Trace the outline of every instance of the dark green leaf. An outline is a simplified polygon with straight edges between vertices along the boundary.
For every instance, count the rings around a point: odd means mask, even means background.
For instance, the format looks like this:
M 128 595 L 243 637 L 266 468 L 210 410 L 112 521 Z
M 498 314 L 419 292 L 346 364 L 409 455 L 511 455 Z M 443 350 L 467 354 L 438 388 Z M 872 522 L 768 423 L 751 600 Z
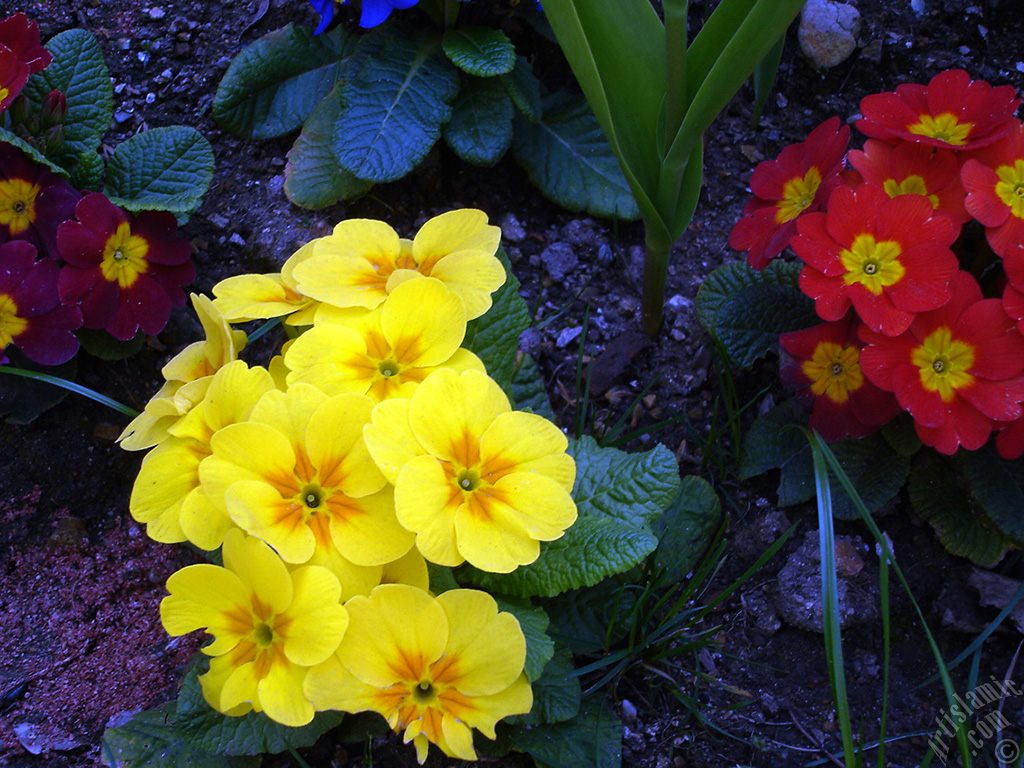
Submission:
M 547 723 L 563 722 L 576 716 L 579 712 L 581 700 L 581 689 L 579 678 L 572 675 L 574 668 L 572 655 L 566 646 L 555 644 L 553 656 L 544 668 L 540 677 L 532 683 L 534 703 L 529 714 L 512 716 L 505 721 L 510 724 L 521 726 L 532 726 Z
M 752 75 L 755 97 L 755 101 L 753 113 L 753 121 L 756 125 L 760 120 L 761 115 L 775 81 L 784 47 L 785 36 L 781 36 L 771 50 L 756 67 Z
M 84 152 L 95 152 L 99 147 L 103 136 L 110 127 L 113 111 L 113 92 L 109 74 L 100 46 L 93 35 L 83 29 L 71 29 L 57 35 L 49 40 L 46 47 L 54 57 L 51 65 L 30 78 L 23 92 L 34 106 L 38 107 L 51 90 L 58 89 L 65 95 L 67 103 L 67 117 L 64 124 L 66 138 L 60 156 L 71 159 Z
M 283 28 L 270 32 L 246 48 L 234 59 L 219 86 L 212 105 L 213 116 L 222 126 L 238 135 L 250 138 L 270 138 L 282 135 L 299 127 L 310 115 L 317 104 L 332 90 L 339 78 L 341 61 L 351 50 L 353 42 L 341 26 L 326 34 L 314 36 L 305 28 L 289 24 Z
M 831 445 L 833 452 L 856 489 L 868 511 L 874 513 L 897 494 L 907 480 L 910 470 L 910 458 L 897 453 L 878 433 L 859 439 L 849 439 Z M 859 518 L 859 512 L 839 484 L 838 479 L 832 474 L 832 514 L 839 519 L 854 520 Z
M 744 480 L 757 476 L 771 469 L 781 467 L 795 455 L 807 446 L 806 438 L 801 430 L 793 427 L 801 426 L 805 427 L 808 423 L 808 415 L 805 409 L 794 400 L 786 400 L 771 410 L 757 418 L 744 438 L 738 473 L 739 480 Z
M 105 163 L 101 155 L 95 152 L 90 152 L 79 155 L 71 171 L 70 182 L 75 188 L 81 191 L 99 191 L 103 182 L 105 169 Z
M 697 476 L 687 476 L 682 479 L 680 491 L 677 497 L 661 517 L 653 523 L 653 529 L 660 541 L 655 554 L 655 564 L 666 571 L 667 578 L 671 581 L 681 581 L 691 572 L 705 552 L 712 537 L 721 520 L 721 504 L 716 493 L 709 483 Z
M 516 108 L 531 122 L 536 122 L 540 120 L 543 114 L 543 105 L 539 81 L 533 73 L 529 63 L 524 57 L 518 56 L 515 67 L 510 73 L 500 76 L 499 80 L 511 99 Z
M 171 702 L 155 710 L 141 712 L 133 715 L 129 721 L 115 728 L 108 728 L 103 735 L 101 744 L 103 756 L 107 764 L 121 768 L 258 768 L 262 758 L 258 756 L 250 757 L 215 755 L 196 748 L 187 741 L 175 721 L 175 704 Z
M 966 557 L 983 566 L 993 567 L 1010 548 L 1017 544 L 1014 539 L 1000 531 L 971 498 L 955 463 L 945 458 L 930 457 L 930 459 L 916 464 L 908 484 L 909 497 L 915 512 L 934 527 L 943 546 L 952 554 Z
M 591 697 L 583 701 L 579 713 L 575 718 L 561 723 L 542 725 L 515 733 L 512 738 L 515 747 L 530 754 L 539 766 L 549 766 L 553 768 L 618 768 L 621 764 L 621 752 L 623 729 L 621 722 L 601 697 Z
M 28 424 L 43 412 L 61 402 L 70 393 L 66 389 L 47 383 L 17 375 L 0 373 L 0 416 L 5 416 L 8 423 L 17 424 Z M 14 347 L 9 345 L 4 351 L 13 367 L 44 373 L 73 381 L 77 370 L 77 359 L 73 358 L 62 365 L 49 367 L 38 365 L 29 360 Z
M 553 421 L 555 417 L 541 372 L 533 358 L 525 353 L 521 353 L 521 363 L 516 371 L 512 384 L 512 398 L 514 407 L 521 410 L 527 409 Z
M 527 653 L 524 672 L 531 682 L 538 679 L 554 652 L 554 643 L 547 633 L 549 618 L 542 608 L 530 605 L 529 601 L 495 595 L 500 610 L 514 615 L 518 621 L 525 637 Z
M 534 123 L 517 114 L 512 150 L 516 159 L 526 170 L 531 180 L 546 197 L 569 210 L 578 211 L 584 210 L 591 214 L 627 220 L 639 219 L 639 211 L 615 155 L 583 98 L 555 93 L 544 100 L 543 118 Z
M 461 92 L 454 103 L 451 118 L 444 127 L 443 134 L 446 142 L 461 159 L 477 165 L 488 166 L 498 163 L 512 142 L 514 108 L 504 88 L 495 81 L 476 78 L 465 78 Z
M 745 262 L 734 262 L 725 264 L 715 269 L 703 283 L 698 291 L 695 303 L 695 309 L 699 320 L 709 333 L 716 334 L 715 322 L 719 312 L 732 295 L 745 288 L 751 287 L 755 288 L 768 285 L 783 285 L 798 288 L 798 279 L 801 265 L 776 259 L 764 269 L 759 271 L 751 269 Z
M 492 77 L 513 71 L 516 59 L 515 49 L 508 37 L 500 30 L 486 27 L 466 26 L 446 31 L 443 40 L 443 50 L 450 60 L 461 70 L 472 76 L 481 77 Z
M 903 413 L 885 424 L 881 429 L 881 434 L 888 444 L 900 455 L 910 457 L 921 448 L 922 444 L 914 426 L 913 418 L 907 413 Z
M 499 248 L 497 255 L 504 265 L 507 277 L 506 282 L 492 295 L 493 305 L 484 315 L 469 322 L 462 346 L 476 354 L 483 362 L 489 376 L 497 382 L 510 399 L 514 399 L 513 381 L 520 334 L 530 325 L 529 309 L 519 293 L 520 283 L 511 270 L 511 266 L 503 249 Z
M 976 451 L 963 453 L 964 473 L 972 494 L 998 529 L 1019 542 L 1024 542 L 1024 460 L 1003 460 L 990 445 Z
M 213 710 L 203 697 L 198 678 L 208 668 L 208 661 L 197 653 L 197 659 L 185 675 L 178 698 L 177 723 L 190 745 L 213 753 L 224 755 L 255 755 L 311 746 L 325 733 L 339 724 L 345 716 L 340 712 L 318 712 L 310 724 L 300 727 L 288 727 L 275 722 L 262 713 L 251 712 L 241 717 L 229 717 Z
M 331 205 L 341 200 L 352 200 L 364 194 L 372 187 L 372 183 L 358 179 L 340 167 L 334 155 L 333 146 L 334 125 L 341 110 L 341 86 L 332 91 L 315 109 L 303 126 L 302 131 L 289 153 L 285 173 L 284 192 L 291 202 L 304 208 L 317 209 Z
M 443 54 L 436 41 L 402 36 L 393 30 L 378 51 L 374 49 L 342 89 L 343 106 L 334 131 L 334 152 L 340 165 L 358 178 L 374 182 L 394 181 L 408 174 L 427 154 L 441 135 L 441 127 L 451 116 L 451 104 L 460 89 L 458 72 Z
M 38 149 L 15 134 L 1 127 L 0 128 L 0 141 L 13 145 L 28 155 L 31 160 L 44 165 L 60 175 L 66 177 L 69 175 L 68 170 L 45 157 Z
M 724 346 L 733 362 L 743 368 L 750 368 L 757 359 L 777 349 L 780 334 L 809 327 L 821 322 L 814 311 L 814 302 L 795 286 L 766 284 L 741 288 L 729 296 L 719 308 L 714 320 L 715 334 Z
M 94 329 L 82 328 L 75 332 L 83 349 L 94 356 L 104 360 L 121 360 L 135 355 L 141 348 L 145 340 L 145 334 L 139 330 L 132 339 L 125 341 L 117 339 L 103 329 Z
M 214 155 L 209 142 L 195 129 L 183 126 L 173 126 L 153 129 L 133 136 L 117 147 L 108 165 L 106 179 L 105 192 L 112 202 L 132 211 L 151 210 L 164 210 L 188 216 L 198 208 L 213 176 L 214 170 Z
M 627 575 L 620 574 L 604 580 L 592 587 L 572 590 L 545 601 L 552 624 L 551 635 L 560 643 L 564 643 L 574 654 L 596 654 L 604 651 L 624 638 L 630 622 L 622 620 L 634 610 L 636 603 L 636 592 L 632 589 Z

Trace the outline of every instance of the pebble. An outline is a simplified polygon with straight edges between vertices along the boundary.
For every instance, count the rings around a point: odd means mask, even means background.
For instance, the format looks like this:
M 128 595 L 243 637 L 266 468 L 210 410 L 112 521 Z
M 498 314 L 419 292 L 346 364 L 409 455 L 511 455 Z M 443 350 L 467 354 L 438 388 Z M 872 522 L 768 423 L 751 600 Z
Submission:
M 166 17 L 166 12 L 164 9 L 157 7 L 153 7 L 148 10 L 148 17 L 152 20 L 161 20 Z
M 556 346 L 559 348 L 564 348 L 582 334 L 582 327 L 564 328 L 558 335 L 556 341 Z
M 540 255 L 541 261 L 548 274 L 555 282 L 561 282 L 565 280 L 566 276 L 578 267 L 578 259 L 572 246 L 566 243 L 553 243 L 544 249 Z
M 801 13 L 798 37 L 802 51 L 817 69 L 831 68 L 846 60 L 856 48 L 856 40 L 861 28 L 860 14 L 854 6 L 829 0 L 808 0 Z
M 526 239 L 528 235 L 527 231 L 514 214 L 510 213 L 505 213 L 498 221 L 498 225 L 502 231 L 502 237 L 509 242 L 518 243 Z

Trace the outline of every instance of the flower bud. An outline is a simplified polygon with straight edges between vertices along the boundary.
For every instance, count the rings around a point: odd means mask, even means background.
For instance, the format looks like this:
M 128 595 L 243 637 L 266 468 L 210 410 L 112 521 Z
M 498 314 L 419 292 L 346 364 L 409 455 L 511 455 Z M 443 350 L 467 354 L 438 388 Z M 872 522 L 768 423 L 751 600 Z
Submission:
M 41 128 L 45 131 L 55 126 L 63 124 L 67 116 L 67 104 L 65 95 L 59 90 L 54 89 L 43 99 L 40 116 Z

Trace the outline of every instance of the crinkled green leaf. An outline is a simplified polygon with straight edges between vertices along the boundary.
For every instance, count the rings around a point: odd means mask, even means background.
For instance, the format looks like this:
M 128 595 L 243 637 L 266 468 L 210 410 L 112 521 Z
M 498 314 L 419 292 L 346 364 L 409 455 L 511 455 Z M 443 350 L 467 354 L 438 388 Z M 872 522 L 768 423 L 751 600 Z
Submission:
M 443 129 L 444 140 L 460 158 L 475 165 L 490 166 L 498 162 L 504 155 L 512 141 L 514 108 L 506 91 L 497 81 L 466 77 L 463 83 L 463 87 L 454 103 L 451 118 Z
M 572 654 L 565 645 L 555 644 L 553 656 L 544 668 L 539 678 L 532 682 L 533 706 L 529 714 L 513 716 L 504 721 L 512 725 L 521 726 L 531 726 L 547 723 L 563 722 L 577 716 L 581 702 L 581 688 L 579 678 L 572 675 L 574 668 Z
M 440 137 L 442 125 L 451 117 L 451 104 L 460 89 L 458 72 L 445 56 L 435 40 L 414 38 L 392 31 L 383 44 L 366 56 L 343 88 L 343 106 L 335 126 L 334 153 L 340 165 L 358 178 L 374 182 L 394 181 L 408 174 L 427 154 Z
M 500 610 L 515 615 L 525 636 L 527 653 L 524 671 L 528 679 L 533 682 L 538 679 L 554 652 L 554 643 L 547 633 L 549 619 L 543 608 L 532 606 L 529 601 L 501 596 L 495 596 Z
M 208 659 L 198 657 L 183 679 L 176 712 L 177 722 L 189 743 L 196 748 L 223 755 L 258 755 L 262 753 L 274 754 L 285 750 L 310 746 L 322 735 L 339 724 L 345 715 L 341 712 L 329 711 L 316 713 L 312 722 L 303 727 L 290 727 L 277 723 L 262 713 L 251 712 L 241 717 L 230 717 L 215 711 L 208 705 L 203 697 L 198 678 L 208 667 Z
M 553 724 L 541 725 L 514 733 L 512 739 L 515 748 L 530 754 L 539 768 L 618 768 L 621 764 L 621 752 L 623 733 L 622 723 L 600 695 L 583 700 L 578 715 L 570 720 Z
M 629 616 L 636 606 L 636 590 L 631 587 L 629 575 L 619 574 L 606 579 L 591 587 L 568 591 L 544 602 L 552 622 L 552 635 L 567 646 L 575 654 L 599 654 L 624 639 L 629 623 L 622 618 Z
M 1007 550 L 1017 544 L 1013 538 L 1000 531 L 972 499 L 956 465 L 948 459 L 931 456 L 928 461 L 917 463 L 909 478 L 908 493 L 913 509 L 920 517 L 932 525 L 945 549 L 955 555 L 966 557 L 983 566 L 990 567 L 1000 561 Z
M 38 149 L 15 134 L 1 127 L 0 128 L 0 141 L 13 145 L 28 155 L 31 160 L 44 165 L 60 175 L 66 177 L 69 175 L 68 170 L 45 157 Z
M 79 155 L 71 170 L 70 181 L 75 188 L 81 191 L 99 191 L 103 183 L 106 165 L 101 155 L 95 152 L 89 152 Z
M 584 210 L 594 215 L 630 220 L 639 219 L 639 210 L 615 156 L 585 100 L 577 96 L 557 92 L 544 99 L 543 117 L 535 123 L 517 114 L 512 149 L 516 159 L 526 170 L 531 180 L 544 195 L 557 204 L 572 211 Z
M 881 427 L 881 433 L 886 442 L 900 455 L 909 457 L 918 451 L 923 445 L 915 429 L 913 419 L 909 413 L 902 413 Z
M 212 106 L 212 115 L 220 125 L 240 136 L 263 139 L 283 135 L 299 127 L 310 115 L 316 106 L 336 85 L 341 69 L 341 61 L 352 49 L 354 42 L 341 26 L 328 33 L 314 37 L 307 29 L 290 24 L 269 33 L 253 43 L 236 56 L 218 87 Z
M 660 540 L 655 555 L 655 564 L 665 570 L 668 579 L 678 581 L 683 579 L 691 572 L 705 552 L 713 535 L 721 520 L 721 502 L 711 485 L 700 477 L 686 476 L 682 480 L 679 494 L 663 515 L 654 522 L 653 529 Z
M 1003 460 L 990 445 L 977 451 L 963 452 L 963 468 L 971 493 L 998 529 L 1019 542 L 1024 542 L 1024 460 Z
M 511 399 L 515 398 L 513 383 L 520 334 L 530 325 L 529 309 L 519 293 L 520 283 L 511 270 L 511 266 L 503 249 L 499 248 L 497 255 L 504 265 L 506 272 L 506 281 L 492 296 L 493 305 L 484 315 L 469 322 L 462 346 L 475 353 L 484 364 L 489 376 L 496 381 Z
M 695 301 L 695 310 L 698 318 L 708 332 L 716 335 L 716 319 L 723 306 L 728 302 L 729 298 L 743 289 L 780 285 L 798 287 L 798 279 L 801 265 L 777 259 L 761 270 L 754 270 L 745 262 L 733 262 L 725 264 L 715 269 L 700 286 Z
M 849 439 L 831 445 L 833 452 L 856 489 L 868 511 L 873 513 L 896 495 L 906 482 L 910 471 L 910 458 L 896 452 L 878 433 L 859 439 Z M 832 508 L 834 517 L 847 520 L 859 519 L 859 512 L 839 484 L 837 478 L 832 475 Z
M 372 187 L 372 183 L 357 178 L 339 166 L 333 151 L 334 126 L 341 109 L 341 89 L 339 85 L 315 109 L 303 126 L 302 131 L 289 153 L 285 173 L 284 193 L 292 203 L 308 209 L 319 209 L 333 204 L 341 200 L 352 200 L 364 194 Z
M 522 566 L 509 574 L 493 574 L 470 568 L 465 571 L 467 578 L 491 591 L 525 597 L 536 596 L 552 597 L 568 590 L 593 585 L 607 577 L 627 570 L 640 562 L 656 548 L 658 542 L 650 525 L 672 502 L 680 486 L 678 466 L 673 454 L 661 444 L 648 452 L 628 454 L 615 448 L 601 448 L 593 438 L 585 436 L 569 442 L 569 452 L 575 458 L 577 475 L 573 495 L 577 505 L 578 519 L 560 539 L 542 544 L 539 558 L 534 563 Z
M 454 29 L 450 29 L 445 32 L 442 43 L 445 54 L 459 69 L 470 75 L 478 77 L 493 77 L 511 72 L 515 66 L 516 56 L 514 46 L 503 32 L 494 28 L 474 26 L 465 26 Z
M 112 202 L 132 211 L 151 210 L 164 210 L 188 216 L 198 208 L 213 176 L 214 170 L 214 155 L 209 142 L 195 129 L 184 126 L 172 126 L 152 129 L 135 135 L 118 145 L 108 165 L 106 177 L 105 192 Z
M 188 741 L 175 721 L 175 704 L 171 702 L 157 709 L 137 713 L 125 724 L 106 730 L 101 740 L 102 754 L 107 764 L 119 768 L 258 768 L 262 758 L 258 756 L 232 756 L 212 754 L 197 748 Z
M 714 319 L 715 334 L 722 343 L 734 363 L 743 368 L 750 368 L 757 359 L 777 350 L 780 334 L 809 327 L 821 322 L 815 313 L 813 301 L 795 285 L 769 284 L 743 287 L 730 294 L 719 307 Z
M 536 122 L 540 120 L 543 114 L 543 105 L 540 84 L 533 72 L 529 62 L 523 56 L 517 56 L 515 68 L 510 72 L 497 78 L 508 94 L 516 108 L 531 122 Z
M 516 371 L 512 384 L 512 401 L 515 408 L 522 410 L 527 409 L 553 421 L 555 416 L 546 388 L 543 376 L 533 357 L 522 352 L 521 363 Z
M 772 469 L 781 467 L 802 449 L 807 448 L 807 440 L 801 430 L 794 427 L 807 427 L 808 417 L 806 410 L 793 399 L 785 401 L 766 413 L 758 416 L 744 438 L 738 471 L 739 480 L 744 480 L 754 477 Z
M 60 157 L 71 159 L 84 152 L 92 152 L 98 150 L 103 136 L 110 127 L 113 111 L 113 92 L 109 74 L 100 46 L 93 34 L 81 29 L 71 29 L 56 35 L 47 42 L 46 47 L 54 57 L 50 66 L 30 78 L 23 92 L 34 106 L 38 107 L 51 90 L 58 89 L 65 95 L 67 103 L 67 117 L 64 124 L 65 140 Z

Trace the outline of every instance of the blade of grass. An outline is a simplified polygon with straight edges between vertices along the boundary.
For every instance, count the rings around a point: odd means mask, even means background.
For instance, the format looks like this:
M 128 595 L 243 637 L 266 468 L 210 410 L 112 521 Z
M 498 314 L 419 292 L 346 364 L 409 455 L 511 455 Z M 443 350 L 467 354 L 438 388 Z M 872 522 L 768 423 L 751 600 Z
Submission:
M 77 383 L 62 378 L 39 372 L 22 369 L 10 366 L 0 366 L 0 372 L 32 379 L 49 384 L 86 397 L 132 418 L 137 417 L 139 412 L 115 400 Z

